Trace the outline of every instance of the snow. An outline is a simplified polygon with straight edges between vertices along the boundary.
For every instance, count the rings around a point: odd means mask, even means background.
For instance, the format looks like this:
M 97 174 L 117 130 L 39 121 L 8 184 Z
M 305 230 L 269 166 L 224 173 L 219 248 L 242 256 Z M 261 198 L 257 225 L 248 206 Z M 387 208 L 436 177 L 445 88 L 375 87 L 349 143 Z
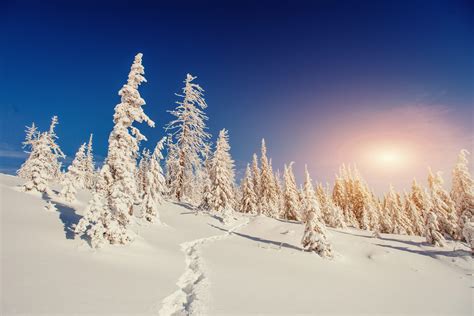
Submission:
M 46 202 L 38 193 L 22 193 L 18 187 L 25 181 L 15 177 L 0 174 L 1 250 L 1 314 L 60 315 L 81 314 L 120 315 L 166 315 L 173 314 L 238 315 L 261 314 L 380 315 L 385 314 L 424 315 L 472 315 L 472 259 L 467 246 L 446 240 L 446 247 L 442 248 L 427 245 L 422 237 L 383 234 L 380 239 L 372 238 L 369 232 L 349 228 L 345 230 L 328 228 L 328 237 L 336 256 L 331 260 L 321 258 L 315 254 L 302 251 L 300 243 L 304 227 L 298 222 L 285 221 L 259 216 L 237 214 L 234 222 L 225 226 L 216 216 L 195 212 L 186 206 L 166 202 L 158 207 L 162 224 L 146 224 L 140 221 L 132 222 L 131 228 L 137 235 L 133 244 L 106 246 L 98 250 L 93 249 L 83 240 L 74 237 L 69 228 L 80 219 L 91 195 L 83 190 L 78 190 L 77 201 L 72 203 L 53 197 L 57 211 L 45 211 Z M 51 186 L 57 192 L 60 186 Z

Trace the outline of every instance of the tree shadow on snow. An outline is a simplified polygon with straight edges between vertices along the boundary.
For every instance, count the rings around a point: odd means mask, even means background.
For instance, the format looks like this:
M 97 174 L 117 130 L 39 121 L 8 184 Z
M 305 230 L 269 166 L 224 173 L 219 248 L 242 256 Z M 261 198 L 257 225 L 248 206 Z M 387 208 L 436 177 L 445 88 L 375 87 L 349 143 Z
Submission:
M 265 239 L 259 237 L 253 236 L 248 235 L 243 233 L 233 231 L 229 233 L 243 238 L 262 243 L 264 243 L 277 246 L 283 248 L 291 249 L 293 250 L 302 251 L 302 248 L 289 244 L 285 242 L 281 242 Z M 221 227 L 216 226 L 212 224 L 208 224 L 212 227 L 225 232 L 229 232 L 229 230 Z
M 64 230 L 66 238 L 67 239 L 74 239 L 75 237 L 74 228 L 75 226 L 79 221 L 82 217 L 82 216 L 76 213 L 75 209 L 72 208 L 68 206 L 58 202 L 54 202 L 55 205 L 59 214 L 59 217 L 62 222 L 64 226 Z
M 196 208 L 190 204 L 189 203 L 179 202 L 173 202 L 173 204 L 180 206 L 192 211 L 196 212 Z
M 335 230 L 336 232 L 344 234 L 358 237 L 369 238 L 373 238 L 375 237 L 364 235 L 358 234 L 347 231 L 340 229 Z
M 432 250 L 434 251 L 426 250 L 421 250 L 411 249 L 406 247 L 390 246 L 392 245 L 375 244 L 378 246 L 386 248 L 389 248 L 412 253 L 427 256 L 436 259 L 440 256 L 453 257 L 460 257 L 471 256 L 471 253 L 468 251 L 460 249 L 451 251 L 446 251 Z
M 408 244 L 414 246 L 429 245 L 428 243 L 424 242 L 418 242 L 407 240 L 401 240 L 392 238 L 382 237 L 382 236 L 378 238 L 378 239 L 386 241 L 390 241 L 402 243 Z

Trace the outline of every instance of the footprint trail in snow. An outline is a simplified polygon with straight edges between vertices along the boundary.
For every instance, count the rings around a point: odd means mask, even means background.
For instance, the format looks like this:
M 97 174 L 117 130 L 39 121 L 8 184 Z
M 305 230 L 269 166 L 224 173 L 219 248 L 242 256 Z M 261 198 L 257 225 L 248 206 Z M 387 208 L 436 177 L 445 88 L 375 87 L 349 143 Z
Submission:
M 207 237 L 183 243 L 180 245 L 182 250 L 185 254 L 186 267 L 184 272 L 180 277 L 177 283 L 178 289 L 173 293 L 165 298 L 162 302 L 162 307 L 159 312 L 159 316 L 184 315 L 204 315 L 206 311 L 208 299 L 208 292 L 209 282 L 205 275 L 203 265 L 204 265 L 199 246 L 215 241 L 224 239 L 230 236 L 236 230 L 248 224 L 250 219 L 245 218 L 245 221 L 231 228 L 224 234 Z

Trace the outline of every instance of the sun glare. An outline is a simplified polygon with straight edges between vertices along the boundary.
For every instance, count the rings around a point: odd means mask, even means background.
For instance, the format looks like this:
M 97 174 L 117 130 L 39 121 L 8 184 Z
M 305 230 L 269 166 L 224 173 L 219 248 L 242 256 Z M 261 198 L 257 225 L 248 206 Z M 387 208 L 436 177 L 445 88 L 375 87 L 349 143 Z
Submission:
M 378 166 L 384 168 L 390 168 L 397 169 L 402 167 L 406 167 L 410 159 L 410 156 L 407 150 L 397 147 L 377 147 L 372 149 L 370 155 L 371 159 L 370 160 Z

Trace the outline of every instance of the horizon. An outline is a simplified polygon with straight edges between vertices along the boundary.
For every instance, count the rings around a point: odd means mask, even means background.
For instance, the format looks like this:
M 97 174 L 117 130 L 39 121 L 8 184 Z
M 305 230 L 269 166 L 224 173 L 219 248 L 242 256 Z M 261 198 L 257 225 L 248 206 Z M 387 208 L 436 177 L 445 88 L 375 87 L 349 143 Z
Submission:
M 166 111 L 173 109 L 187 72 L 191 73 L 205 90 L 209 128 L 214 142 L 220 128 L 229 129 L 231 150 L 239 179 L 254 152 L 259 155 L 261 138 L 265 138 L 274 170 L 282 169 L 284 163 L 295 161 L 294 171 L 300 184 L 306 163 L 314 181 L 332 183 L 341 163 L 356 164 L 363 177 L 378 195 L 387 191 L 390 183 L 399 191 L 409 187 L 413 178 L 425 185 L 429 166 L 435 171 L 441 170 L 447 186 L 459 151 L 464 147 L 472 153 L 473 79 L 472 6 L 466 1 L 431 3 L 421 1 L 389 3 L 342 1 L 299 2 L 267 5 L 271 2 L 218 5 L 209 1 L 202 6 L 188 4 L 187 10 L 171 4 L 120 1 L 111 8 L 106 1 L 99 4 L 85 2 L 36 4 L 23 1 L 8 3 L 4 21 L 8 48 L 0 52 L 3 71 L 0 81 L 3 87 L 1 105 L 4 113 L 0 138 L 1 171 L 11 173 L 20 167 L 26 157 L 21 148 L 25 126 L 34 121 L 41 130 L 47 130 L 51 116 L 59 115 L 59 144 L 70 159 L 82 143 L 87 141 L 90 133 L 94 133 L 94 152 L 100 162 L 106 154 L 114 107 L 119 102 L 118 91 L 125 82 L 135 53 L 142 52 L 147 82 L 140 87 L 140 93 L 147 103 L 143 109 L 156 123 L 154 130 L 137 123 L 148 140 L 141 147 L 152 148 L 165 133 L 163 128 L 172 118 Z M 192 33 L 187 32 L 192 25 L 199 26 Z

